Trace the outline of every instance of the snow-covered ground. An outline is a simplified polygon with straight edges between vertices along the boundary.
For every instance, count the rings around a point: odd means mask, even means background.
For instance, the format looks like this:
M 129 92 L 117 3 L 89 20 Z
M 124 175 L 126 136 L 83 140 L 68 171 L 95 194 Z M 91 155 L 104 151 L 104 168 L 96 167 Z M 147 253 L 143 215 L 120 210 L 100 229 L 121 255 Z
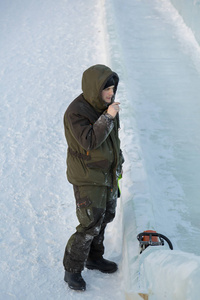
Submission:
M 191 32 L 168 0 L 127 0 L 125 6 L 122 0 L 78 0 L 74 1 L 64 0 L 53 1 L 31 0 L 10 0 L 0 2 L 0 89 L 1 93 L 0 122 L 1 149 L 0 154 L 1 167 L 0 172 L 1 208 L 0 299 L 24 300 L 63 299 L 74 300 L 85 299 L 124 300 L 126 291 L 136 292 L 144 290 L 158 291 L 161 285 L 165 293 L 170 289 L 171 279 L 162 274 L 162 268 L 173 278 L 174 269 L 181 271 L 184 279 L 176 276 L 175 288 L 181 288 L 189 282 L 190 274 L 194 269 L 198 277 L 200 261 L 200 223 L 199 219 L 200 145 L 200 104 L 199 100 L 200 88 L 200 49 Z M 84 270 L 83 275 L 87 283 L 87 290 L 83 293 L 71 291 L 64 282 L 62 261 L 65 245 L 77 224 L 72 188 L 65 176 L 66 143 L 64 137 L 62 117 L 67 106 L 81 91 L 81 75 L 86 68 L 97 63 L 103 63 L 108 65 L 119 74 L 121 80 L 118 93 L 118 99 L 121 103 L 121 139 L 125 157 L 124 176 L 121 182 L 122 188 L 122 196 L 118 204 L 117 218 L 108 227 L 106 238 L 106 257 L 119 263 L 119 271 L 115 274 L 109 275 L 94 271 Z M 168 236 L 172 241 L 175 249 L 174 255 L 166 250 L 147 251 L 144 255 L 138 257 L 138 244 L 136 234 L 147 229 L 154 229 Z M 150 295 L 150 299 L 196 299 L 186 295 L 188 291 L 183 289 L 183 294 L 175 292 L 159 295 Z M 157 273 L 151 269 L 158 262 Z M 170 272 L 169 267 L 174 262 L 175 267 Z
M 63 115 L 68 105 L 75 97 L 81 93 L 81 80 L 82 72 L 92 64 L 101 63 L 107 63 L 107 57 L 104 40 L 103 9 L 101 1 L 86 0 L 66 1 L 15 0 L 17 1 L 1 1 L 0 8 L 0 61 L 1 87 L 0 126 L 1 146 L 0 158 L 1 164 L 0 174 L 1 206 L 0 211 L 1 215 L 0 294 L 0 299 L 36 300 L 51 299 L 94 299 L 116 299 L 122 299 L 122 288 L 120 290 L 121 272 L 115 275 L 103 275 L 97 272 L 85 271 L 83 276 L 87 282 L 87 291 L 83 294 L 75 293 L 69 289 L 63 280 L 64 273 L 62 262 L 65 245 L 77 224 L 72 186 L 66 181 L 66 153 L 67 149 L 63 129 Z M 121 248 L 111 243 L 108 250 L 108 256 L 120 262 Z

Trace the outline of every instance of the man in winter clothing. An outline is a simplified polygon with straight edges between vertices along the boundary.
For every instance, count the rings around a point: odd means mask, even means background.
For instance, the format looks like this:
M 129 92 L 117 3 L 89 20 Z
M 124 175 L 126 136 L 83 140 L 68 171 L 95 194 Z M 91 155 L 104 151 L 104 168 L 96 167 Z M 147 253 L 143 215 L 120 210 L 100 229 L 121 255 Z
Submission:
M 119 79 L 117 74 L 107 67 L 103 65 L 95 65 L 84 71 L 82 79 L 82 89 L 83 93 L 76 98 L 69 106 L 66 111 L 64 117 L 64 122 L 65 134 L 68 146 L 67 161 L 67 178 L 73 185 L 76 202 L 76 213 L 80 224 L 77 226 L 76 231 L 70 238 L 66 246 L 63 262 L 65 270 L 65 275 L 64 279 L 68 284 L 70 288 L 77 290 L 85 290 L 86 286 L 85 282 L 82 277 L 81 273 L 85 266 L 89 269 L 96 269 L 106 273 L 111 273 L 117 271 L 117 264 L 103 258 L 104 250 L 103 242 L 106 225 L 114 219 L 115 214 L 116 202 L 118 193 L 117 180 L 122 171 L 123 156 L 120 147 L 120 141 L 118 137 L 119 123 L 119 102 L 114 102 L 114 98 L 116 93 Z

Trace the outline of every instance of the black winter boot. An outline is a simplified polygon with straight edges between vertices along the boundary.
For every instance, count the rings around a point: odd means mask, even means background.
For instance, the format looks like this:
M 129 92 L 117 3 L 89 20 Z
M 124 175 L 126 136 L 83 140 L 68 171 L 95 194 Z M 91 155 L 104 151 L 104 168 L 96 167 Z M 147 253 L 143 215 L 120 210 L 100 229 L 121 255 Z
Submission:
M 68 283 L 68 286 L 72 289 L 76 290 L 85 291 L 86 289 L 86 284 L 84 280 L 81 275 L 81 273 L 73 273 L 66 271 L 65 272 L 64 281 Z
M 116 263 L 105 259 L 103 258 L 101 258 L 94 260 L 90 258 L 89 257 L 86 263 L 86 266 L 87 268 L 92 270 L 95 269 L 100 271 L 104 273 L 113 273 L 117 271 L 118 267 Z

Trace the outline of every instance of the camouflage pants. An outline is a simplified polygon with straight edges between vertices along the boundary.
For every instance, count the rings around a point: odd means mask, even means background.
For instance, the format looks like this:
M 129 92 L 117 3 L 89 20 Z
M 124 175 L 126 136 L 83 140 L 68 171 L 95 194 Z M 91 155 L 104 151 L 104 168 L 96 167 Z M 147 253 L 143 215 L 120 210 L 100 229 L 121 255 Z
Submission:
M 111 188 L 103 186 L 74 186 L 74 193 L 76 201 L 76 213 L 80 224 L 76 227 L 76 231 L 70 238 L 66 246 L 63 262 L 64 267 L 67 271 L 75 273 L 83 271 L 84 264 L 88 257 L 95 259 L 101 258 L 104 253 L 104 247 L 103 243 L 104 239 L 104 234 L 107 223 L 111 222 L 115 218 L 115 214 L 117 195 L 117 189 L 110 190 Z

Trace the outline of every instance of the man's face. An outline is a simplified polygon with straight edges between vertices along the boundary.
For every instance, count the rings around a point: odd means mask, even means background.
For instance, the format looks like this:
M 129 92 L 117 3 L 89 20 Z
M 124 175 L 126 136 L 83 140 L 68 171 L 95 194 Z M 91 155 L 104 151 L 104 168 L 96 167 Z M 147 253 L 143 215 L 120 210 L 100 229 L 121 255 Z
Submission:
M 114 85 L 107 88 L 102 91 L 102 99 L 107 103 L 111 103 L 112 98 L 114 94 L 114 86 Z

